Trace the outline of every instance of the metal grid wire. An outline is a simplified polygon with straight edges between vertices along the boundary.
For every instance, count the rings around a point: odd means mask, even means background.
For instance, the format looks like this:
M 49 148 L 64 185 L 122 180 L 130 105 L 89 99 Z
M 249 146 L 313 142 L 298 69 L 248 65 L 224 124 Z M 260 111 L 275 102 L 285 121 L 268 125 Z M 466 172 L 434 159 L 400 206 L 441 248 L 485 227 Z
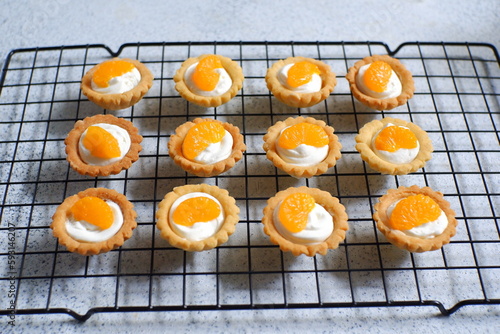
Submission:
M 393 51 L 381 42 L 201 42 L 125 44 L 116 53 L 103 45 L 67 46 L 15 50 L 7 57 L 0 85 L 0 220 L 0 291 L 13 291 L 12 298 L 3 298 L 0 314 L 9 315 L 12 301 L 16 314 L 42 314 L 65 313 L 84 321 L 97 312 L 394 306 L 436 305 L 442 314 L 451 314 L 464 305 L 479 304 L 498 304 L 500 300 L 499 174 L 500 76 L 498 51 L 490 45 L 458 43 L 405 43 Z M 347 209 L 350 227 L 344 242 L 325 256 L 297 257 L 282 252 L 263 234 L 260 219 L 267 199 L 280 190 L 301 185 L 320 188 L 337 196 Z M 160 238 L 155 226 L 155 211 L 163 196 L 178 185 L 208 183 L 227 189 L 241 209 L 241 221 L 227 243 L 215 249 L 199 253 L 188 253 L 174 248 Z M 131 238 L 121 248 L 98 256 L 86 257 L 67 252 L 53 237 L 49 227 L 54 210 L 65 198 L 89 187 L 108 187 L 125 194 L 134 205 L 138 215 L 138 227 Z M 372 219 L 373 205 L 389 188 L 412 185 L 429 186 L 443 193 L 457 214 L 458 230 L 450 244 L 435 252 L 412 254 L 395 248 L 378 232 Z M 79 175 L 71 169 L 65 159 L 64 139 L 77 120 L 100 113 L 108 113 L 133 121 L 144 138 L 142 156 L 130 169 L 114 176 L 92 178 Z M 262 150 L 262 138 L 267 128 L 277 121 L 296 115 L 305 115 L 324 120 L 334 128 L 343 146 L 341 159 L 328 173 L 309 179 L 295 179 L 274 168 Z M 178 125 L 198 117 L 212 117 L 238 125 L 249 149 L 233 169 L 218 177 L 200 178 L 184 173 L 168 156 L 167 141 Z M 364 164 L 354 146 L 354 136 L 366 122 L 388 116 L 412 121 L 428 132 L 435 147 L 433 157 L 422 170 L 403 176 L 382 175 Z M 370 54 L 388 54 L 397 56 L 413 73 L 417 94 L 405 105 L 383 113 L 369 109 L 353 99 L 344 76 L 354 62 Z M 205 53 L 218 53 L 232 58 L 242 66 L 246 78 L 241 92 L 230 102 L 218 108 L 201 108 L 186 102 L 174 90 L 173 75 L 185 59 Z M 145 98 L 132 108 L 114 112 L 102 109 L 87 100 L 79 90 L 81 76 L 96 64 L 117 55 L 139 59 L 155 74 L 154 85 Z M 266 70 L 274 61 L 295 55 L 316 58 L 326 62 L 337 75 L 338 85 L 327 100 L 311 108 L 299 109 L 287 107 L 274 99 L 267 89 L 264 80 Z

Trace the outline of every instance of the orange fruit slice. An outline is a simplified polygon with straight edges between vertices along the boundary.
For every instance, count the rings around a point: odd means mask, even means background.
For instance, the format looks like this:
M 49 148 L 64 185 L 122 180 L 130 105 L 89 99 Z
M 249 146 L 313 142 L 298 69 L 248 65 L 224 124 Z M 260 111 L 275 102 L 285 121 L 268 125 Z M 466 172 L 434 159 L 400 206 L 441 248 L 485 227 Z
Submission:
M 316 203 L 314 199 L 311 195 L 304 193 L 293 193 L 285 198 L 280 205 L 278 215 L 280 221 L 285 228 L 292 233 L 296 233 L 305 229 L 308 221 L 308 215 L 314 208 Z
M 207 222 L 217 218 L 220 215 L 221 211 L 219 204 L 212 199 L 204 196 L 190 198 L 180 203 L 176 209 L 173 214 L 173 219 L 175 223 L 180 225 L 187 226 L 191 226 L 198 222 Z
M 100 198 L 92 196 L 88 196 L 80 199 L 71 207 L 70 211 L 76 221 L 84 221 L 96 226 L 102 229 L 107 229 L 112 226 L 114 218 L 113 212 L 111 208 L 105 201 Z
M 377 150 L 387 151 L 390 152 L 394 152 L 400 149 L 413 149 L 417 147 L 418 141 L 416 135 L 412 131 L 407 128 L 402 127 L 393 125 L 386 127 L 379 133 L 375 139 L 374 144 Z
M 182 144 L 182 150 L 185 157 L 190 160 L 194 160 L 197 156 L 211 144 L 220 142 L 223 138 L 225 134 L 225 130 L 223 126 L 219 123 L 211 120 L 208 120 L 197 124 L 190 129 L 187 134 Z
M 121 154 L 119 145 L 117 139 L 110 133 L 104 129 L 98 126 L 91 126 L 86 130 L 88 131 L 83 139 L 83 143 L 84 147 L 88 149 L 93 156 L 103 159 L 109 159 L 119 157 Z
M 322 147 L 329 144 L 329 139 L 327 134 L 321 126 L 314 124 L 303 122 L 291 126 L 285 129 L 281 134 L 278 140 L 278 145 L 285 149 L 294 149 L 300 145 L 304 144 L 316 147 Z
M 115 60 L 102 63 L 97 67 L 92 77 L 93 82 L 99 87 L 104 88 L 109 86 L 109 81 L 113 78 L 124 74 L 133 70 L 135 66 L 131 63 L 121 60 Z
M 365 72 L 364 77 L 364 82 L 367 87 L 372 91 L 380 93 L 386 91 L 389 80 L 392 74 L 392 69 L 388 63 L 381 61 L 375 61 L 369 66 Z
M 438 204 L 430 197 L 422 194 L 418 194 L 409 196 L 398 203 L 392 213 L 389 222 L 390 228 L 398 230 L 407 230 L 438 219 L 441 214 L 441 210 Z
M 215 69 L 223 67 L 219 59 L 214 55 L 210 55 L 200 60 L 193 73 L 192 79 L 196 86 L 200 89 L 204 91 L 211 91 L 215 89 L 219 81 L 220 74 L 214 71 Z
M 302 61 L 294 64 L 288 71 L 287 78 L 287 82 L 290 87 L 296 88 L 302 85 L 309 83 L 312 79 L 313 74 L 319 74 L 321 73 L 319 69 L 316 65 L 311 63 L 307 61 Z

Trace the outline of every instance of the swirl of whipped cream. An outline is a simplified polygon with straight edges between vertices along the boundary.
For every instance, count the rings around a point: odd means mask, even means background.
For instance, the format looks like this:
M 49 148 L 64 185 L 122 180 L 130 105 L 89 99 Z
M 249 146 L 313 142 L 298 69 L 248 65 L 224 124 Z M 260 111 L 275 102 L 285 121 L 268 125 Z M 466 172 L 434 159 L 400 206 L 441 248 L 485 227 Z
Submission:
M 448 220 L 445 212 L 441 210 L 440 216 L 435 220 L 412 228 L 408 230 L 399 230 L 407 235 L 420 238 L 425 239 L 433 238 L 443 233 L 448 225 Z M 387 217 L 391 217 L 392 213 L 396 206 L 402 199 L 400 199 L 389 206 L 386 211 Z
M 104 94 L 120 94 L 129 91 L 137 86 L 141 79 L 141 75 L 135 66 L 132 70 L 119 76 L 114 77 L 108 81 L 108 87 L 100 87 L 91 80 L 91 86 L 94 91 Z
M 312 93 L 320 91 L 322 86 L 322 80 L 319 74 L 314 73 L 312 76 L 311 81 L 298 87 L 293 87 L 289 86 L 287 81 L 288 79 L 288 70 L 295 64 L 291 63 L 293 64 L 288 64 L 283 67 L 278 73 L 278 79 L 281 84 L 286 88 L 292 91 L 299 93 Z
M 201 164 L 213 164 L 220 161 L 227 159 L 231 155 L 232 151 L 233 143 L 233 138 L 231 134 L 225 129 L 225 134 L 220 142 L 210 144 L 208 147 L 198 154 L 194 161 Z
M 222 205 L 216 198 L 206 193 L 200 192 L 193 192 L 181 196 L 175 200 L 170 209 L 169 214 L 169 223 L 174 232 L 181 237 L 191 241 L 200 241 L 213 236 L 218 232 L 224 221 L 224 214 Z M 184 201 L 191 198 L 195 198 L 196 197 L 206 197 L 211 199 L 219 205 L 221 211 L 218 217 L 207 222 L 196 222 L 191 226 L 187 226 L 176 224 L 173 218 L 174 213 L 178 206 Z
M 86 242 L 101 242 L 109 239 L 117 233 L 121 228 L 123 224 L 123 215 L 119 205 L 109 200 L 105 200 L 112 210 L 113 214 L 113 223 L 108 229 L 102 229 L 99 227 L 84 221 L 76 221 L 72 215 L 66 219 L 65 224 L 67 233 L 75 240 Z
M 91 125 L 100 127 L 110 133 L 113 137 L 117 139 L 120 150 L 120 156 L 115 158 L 109 159 L 103 159 L 93 156 L 89 150 L 83 145 L 83 140 L 87 133 L 86 129 L 82 135 L 81 135 L 78 148 L 81 159 L 86 163 L 90 165 L 103 166 L 111 164 L 121 160 L 127 154 L 129 150 L 131 145 L 131 141 L 129 133 L 124 129 L 116 125 L 105 123 L 99 123 Z
M 420 145 L 417 139 L 417 146 L 412 149 L 407 149 L 401 148 L 394 152 L 391 152 L 377 149 L 375 143 L 374 145 L 375 140 L 381 131 L 385 128 L 391 126 L 395 125 L 391 123 L 387 123 L 384 127 L 373 136 L 371 146 L 374 153 L 382 159 L 388 162 L 395 164 L 404 164 L 409 163 L 415 159 L 419 152 Z M 404 126 L 399 126 L 403 128 L 410 129 Z
M 371 64 L 368 64 L 361 67 L 358 71 L 356 77 L 356 84 L 359 90 L 363 93 L 371 97 L 381 99 L 394 98 L 399 96 L 402 92 L 402 85 L 400 80 L 396 73 L 391 69 L 392 73 L 388 83 L 385 91 L 381 92 L 377 92 L 373 91 L 366 86 L 363 79 L 366 71 Z
M 208 97 L 219 96 L 225 93 L 231 88 L 232 84 L 232 80 L 230 76 L 227 71 L 223 68 L 218 68 L 214 69 L 215 72 L 220 74 L 219 80 L 214 90 L 210 91 L 201 90 L 194 82 L 192 78 L 194 72 L 198 63 L 197 61 L 196 63 L 188 67 L 184 75 L 184 80 L 189 90 L 195 94 Z
M 273 218 L 274 224 L 279 233 L 286 239 L 294 243 L 305 245 L 310 245 L 320 243 L 326 240 L 332 233 L 334 229 L 334 225 L 333 218 L 327 210 L 320 205 L 316 203 L 312 211 L 308 215 L 308 220 L 306 226 L 302 231 L 295 233 L 290 232 L 281 222 L 279 218 L 279 211 L 282 201 L 275 209 L 273 213 Z
M 279 138 L 276 141 L 276 150 L 279 156 L 286 162 L 297 166 L 306 167 L 315 165 L 319 163 L 324 160 L 327 156 L 329 151 L 329 146 L 327 145 L 321 147 L 317 147 L 305 144 L 301 144 L 293 149 L 286 149 L 282 147 L 278 144 Z M 280 136 L 282 132 L 289 127 L 285 127 L 280 133 Z

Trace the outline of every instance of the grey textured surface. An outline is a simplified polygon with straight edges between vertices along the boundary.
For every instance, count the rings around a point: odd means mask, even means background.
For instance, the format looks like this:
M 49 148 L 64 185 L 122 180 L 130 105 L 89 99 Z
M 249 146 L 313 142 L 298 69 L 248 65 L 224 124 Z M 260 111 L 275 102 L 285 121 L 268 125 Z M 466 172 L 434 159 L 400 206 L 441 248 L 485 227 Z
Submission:
M 499 20 L 500 6 L 499 1 L 387 1 L 383 3 L 372 1 L 316 1 L 306 4 L 302 1 L 260 1 L 221 3 L 213 1 L 157 2 L 99 1 L 73 2 L 66 0 L 49 2 L 21 1 L 3 3 L 0 13 L 0 60 L 2 64 L 10 49 L 41 46 L 103 43 L 115 49 L 126 42 L 276 40 L 316 41 L 361 40 L 383 41 L 393 48 L 405 41 L 434 41 L 489 42 L 500 48 Z M 96 314 L 82 325 L 65 315 L 50 315 L 18 316 L 15 330 L 6 325 L 6 318 L 0 318 L 0 332 L 27 333 L 59 332 L 68 333 L 120 332 L 126 333 L 163 332 L 274 332 L 278 331 L 307 332 L 314 328 L 314 332 L 388 332 L 396 329 L 401 332 L 420 332 L 424 330 L 446 333 L 472 332 L 485 333 L 496 333 L 500 331 L 498 306 L 464 307 L 451 317 L 439 317 L 435 308 L 394 308 L 299 310 L 280 310 L 140 313 Z M 23 294 L 33 296 L 22 301 L 22 307 L 43 307 L 46 281 L 35 280 Z M 54 288 L 54 301 L 61 294 L 72 291 L 75 309 L 83 312 L 94 301 L 78 295 L 78 287 L 68 282 L 64 289 Z M 122 282 L 133 289 L 120 297 L 124 304 L 145 303 L 141 290 L 148 282 Z M 40 235 L 34 235 L 30 250 L 53 250 L 55 241 L 41 230 Z M 113 300 L 113 294 L 107 287 L 114 287 L 115 281 L 90 281 L 97 290 L 95 298 L 99 300 Z M 91 262 L 89 269 L 102 272 L 113 269 L 113 253 Z M 44 257 L 31 258 L 30 275 L 45 275 Z M 61 264 L 68 264 L 67 271 L 74 274 L 82 265 L 71 254 L 60 257 Z M 16 169 L 15 180 L 26 180 L 39 167 L 27 165 Z M 24 147 L 18 154 L 27 159 L 40 153 L 38 147 Z M 60 177 L 58 168 L 47 168 L 43 177 L 47 179 Z M 46 152 L 52 158 L 60 158 L 62 149 L 55 147 Z M 131 260 L 125 269 L 133 273 L 141 263 Z M 228 299 L 235 302 L 246 302 L 246 295 L 233 295 Z M 463 179 L 464 185 L 474 193 L 476 183 Z M 425 109 L 425 100 L 412 105 L 413 110 Z M 265 238 L 257 231 L 252 240 L 265 243 Z M 136 164 L 132 173 L 144 174 L 143 166 Z M 101 186 L 122 187 L 118 183 L 101 181 Z M 292 266 L 308 266 L 307 261 L 290 261 Z M 210 299 L 203 291 L 193 291 L 193 296 Z M 52 129 L 58 134 L 68 132 L 64 123 L 62 128 Z M 350 216 L 356 217 L 356 205 L 350 205 Z M 426 281 L 432 291 L 434 277 L 428 277 Z M 223 263 L 234 270 L 236 264 L 228 260 Z M 430 162 L 439 168 L 440 159 L 435 158 Z M 148 240 L 149 231 L 144 236 L 139 235 L 137 240 Z M 45 201 L 58 201 L 57 196 L 52 198 L 40 197 Z M 256 263 L 256 266 L 274 266 L 274 263 Z M 27 129 L 25 140 L 35 133 Z M 192 270 L 211 270 L 196 265 Z M 4 92 L 2 100 L 9 99 L 8 92 Z M 435 180 L 442 187 L 448 186 L 440 180 Z M 265 300 L 273 300 L 273 296 L 264 295 Z M 260 142 L 249 148 L 256 151 Z M 56 188 L 45 193 L 57 194 Z M 135 247 L 134 239 L 126 246 Z M 360 252 L 358 256 L 362 263 L 364 254 Z M 153 148 L 146 147 L 146 152 L 154 152 Z M 263 87 L 247 87 L 256 91 Z M 432 120 L 424 126 L 432 128 Z M 17 211 L 12 215 L 28 215 Z M 210 258 L 213 254 L 208 252 L 203 256 Z M 151 128 L 146 124 L 141 124 L 143 129 Z M 171 269 L 164 270 L 178 270 L 174 263 Z M 169 291 L 174 299 L 176 291 Z M 142 193 L 135 192 L 138 200 Z M 460 258 L 450 257 L 459 263 Z M 450 102 L 443 99 L 443 106 Z M 444 298 L 449 291 L 442 291 Z M 308 295 L 300 295 L 307 301 Z M 233 184 L 234 192 L 239 185 Z M 404 285 L 398 291 L 405 291 Z M 205 280 L 203 284 L 213 284 Z M 73 94 L 69 91 L 60 94 Z

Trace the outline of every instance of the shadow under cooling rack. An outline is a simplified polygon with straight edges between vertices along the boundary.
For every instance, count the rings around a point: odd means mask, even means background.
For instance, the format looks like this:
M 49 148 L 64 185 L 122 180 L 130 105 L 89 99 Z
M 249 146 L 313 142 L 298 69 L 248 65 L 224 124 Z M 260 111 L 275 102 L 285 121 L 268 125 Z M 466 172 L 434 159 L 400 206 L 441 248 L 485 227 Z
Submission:
M 116 52 L 103 45 L 65 46 L 13 50 L 7 58 L 0 83 L 0 262 L 0 289 L 9 292 L 0 315 L 65 313 L 83 321 L 98 312 L 257 309 L 274 308 L 305 308 L 434 306 L 447 316 L 465 305 L 500 304 L 500 234 L 499 221 L 500 195 L 499 94 L 500 76 L 498 52 L 492 45 L 472 43 L 404 43 L 393 52 L 381 42 L 195 42 L 189 43 L 147 43 L 125 44 Z M 344 242 L 325 256 L 294 257 L 272 245 L 262 231 L 260 218 L 267 199 L 280 190 L 301 185 L 320 188 L 339 198 L 348 211 L 350 228 Z M 155 212 L 160 199 L 176 186 L 203 182 L 227 189 L 241 209 L 241 221 L 227 243 L 216 249 L 199 253 L 187 253 L 170 246 L 155 229 Z M 64 198 L 84 189 L 97 186 L 115 189 L 128 197 L 138 213 L 138 227 L 131 238 L 121 248 L 98 256 L 86 257 L 71 253 L 58 245 L 50 230 L 51 216 Z M 443 193 L 454 209 L 459 223 L 457 234 L 448 245 L 435 252 L 412 254 L 393 247 L 377 230 L 372 219 L 372 206 L 388 189 L 413 184 L 430 187 Z M 130 169 L 115 176 L 92 178 L 82 176 L 71 170 L 65 159 L 64 139 L 77 120 L 100 113 L 108 113 L 133 121 L 144 138 L 142 156 Z M 275 169 L 262 151 L 262 138 L 268 127 L 280 120 L 297 115 L 312 116 L 333 126 L 343 146 L 341 159 L 328 173 L 306 180 L 292 178 Z M 197 117 L 212 117 L 232 123 L 240 128 L 248 148 L 242 160 L 227 173 L 214 178 L 198 178 L 181 171 L 168 156 L 167 141 L 178 125 Z M 406 176 L 382 175 L 364 164 L 354 147 L 354 137 L 365 123 L 386 115 L 414 122 L 428 132 L 435 149 L 432 158 L 422 170 Z M 344 76 L 353 63 L 369 54 L 389 54 L 398 57 L 413 74 L 417 94 L 405 105 L 382 113 L 365 107 L 353 99 Z M 180 98 L 174 88 L 173 75 L 185 59 L 204 53 L 220 53 L 238 62 L 245 73 L 244 87 L 234 99 L 219 108 L 199 108 Z M 154 75 L 154 86 L 135 107 L 115 112 L 101 109 L 82 96 L 79 88 L 81 78 L 92 66 L 112 56 L 135 58 L 146 64 Z M 285 106 L 271 96 L 264 82 L 266 70 L 274 61 L 296 55 L 321 59 L 337 74 L 338 85 L 324 102 L 310 108 L 298 109 Z

